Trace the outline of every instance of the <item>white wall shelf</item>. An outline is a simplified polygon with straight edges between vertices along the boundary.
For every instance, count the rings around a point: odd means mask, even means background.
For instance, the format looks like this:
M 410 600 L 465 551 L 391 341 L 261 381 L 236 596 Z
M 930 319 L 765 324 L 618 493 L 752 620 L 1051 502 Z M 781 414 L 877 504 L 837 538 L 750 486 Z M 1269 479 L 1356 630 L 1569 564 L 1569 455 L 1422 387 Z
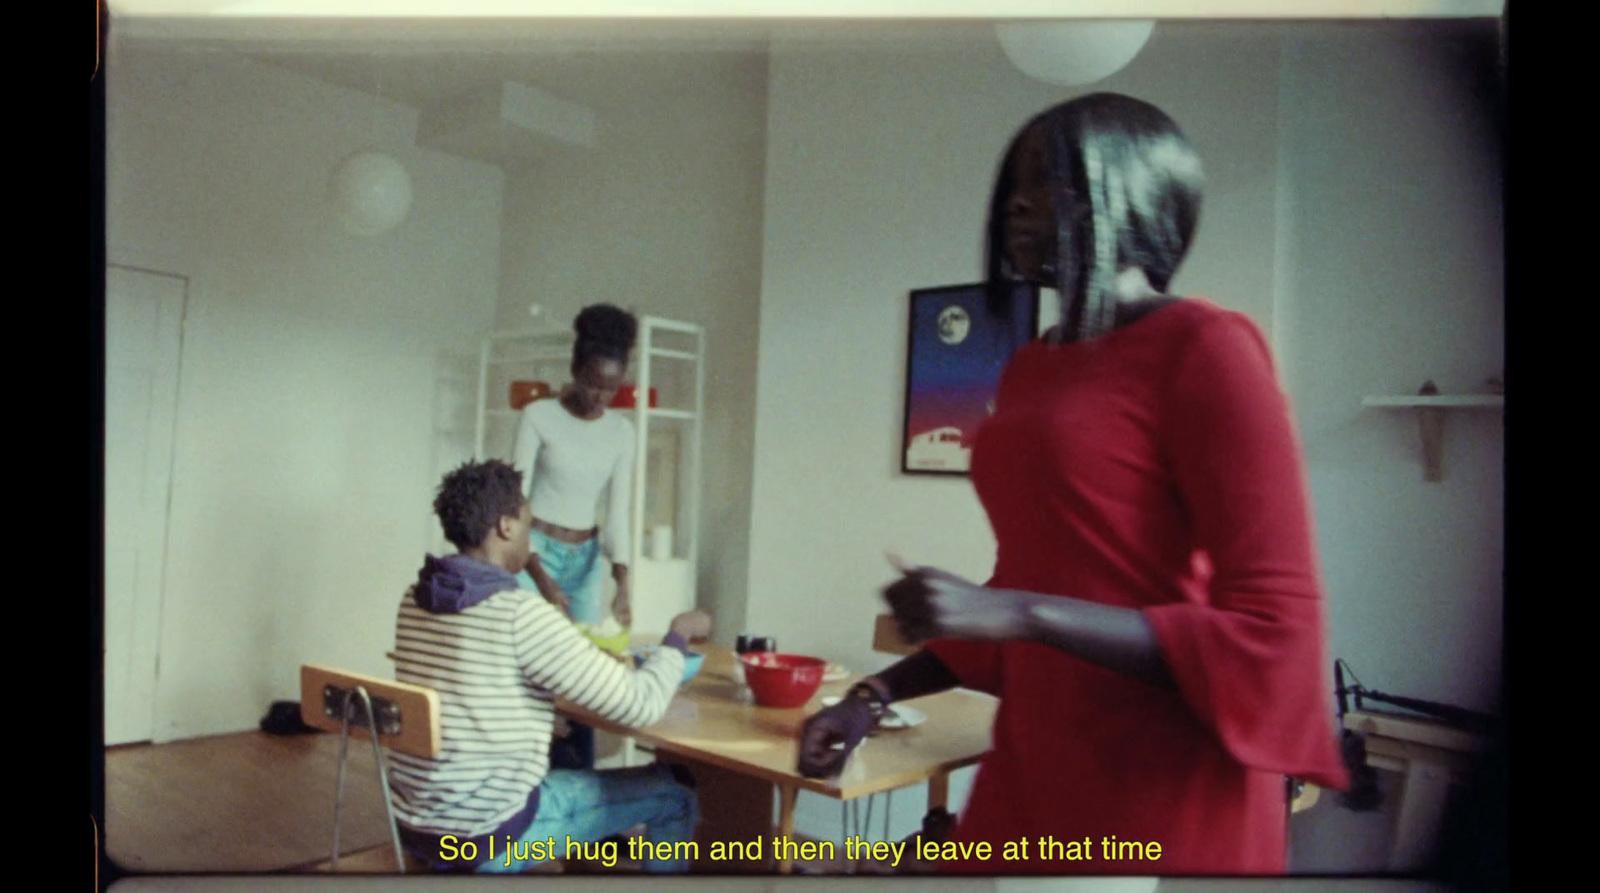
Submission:
M 1443 480 L 1443 440 L 1445 415 L 1450 411 L 1495 411 L 1504 410 L 1504 394 L 1466 394 L 1452 395 L 1438 394 L 1430 381 L 1416 395 L 1380 395 L 1363 397 L 1361 405 L 1367 409 L 1410 410 L 1416 412 L 1423 449 L 1425 482 L 1438 482 Z
M 1490 410 L 1504 408 L 1504 395 L 1402 395 L 1400 396 L 1369 396 L 1362 399 L 1363 408 L 1386 408 L 1395 409 L 1418 408 L 1462 409 L 1481 409 Z

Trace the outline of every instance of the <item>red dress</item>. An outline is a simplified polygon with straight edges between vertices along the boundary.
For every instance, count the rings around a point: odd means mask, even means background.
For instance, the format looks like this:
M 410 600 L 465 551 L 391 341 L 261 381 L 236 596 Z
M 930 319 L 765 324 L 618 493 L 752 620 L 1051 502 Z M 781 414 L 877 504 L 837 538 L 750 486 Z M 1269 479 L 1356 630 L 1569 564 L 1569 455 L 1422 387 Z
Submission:
M 1336 743 L 1324 617 L 1302 461 L 1286 398 L 1276 380 L 1267 343 L 1249 318 L 1195 298 L 1171 304 L 1094 342 L 1053 346 L 1036 341 L 1018 351 L 1003 375 L 993 416 L 976 436 L 970 473 L 998 540 L 994 587 L 1064 595 L 1142 610 L 1152 624 L 1177 690 L 1137 681 L 1034 643 L 933 642 L 929 646 L 968 687 L 1000 696 L 992 751 L 984 759 L 952 839 L 991 842 L 995 857 L 942 867 L 983 874 L 1254 874 L 1286 871 L 1287 775 L 1342 790 L 1348 781 Z M 1104 844 L 1115 841 L 1160 844 L 1159 859 L 1134 860 L 1132 849 L 1108 860 Z M 1001 861 L 1004 844 L 1029 839 L 1027 860 Z M 1041 855 L 1037 842 L 1046 836 L 1081 847 Z

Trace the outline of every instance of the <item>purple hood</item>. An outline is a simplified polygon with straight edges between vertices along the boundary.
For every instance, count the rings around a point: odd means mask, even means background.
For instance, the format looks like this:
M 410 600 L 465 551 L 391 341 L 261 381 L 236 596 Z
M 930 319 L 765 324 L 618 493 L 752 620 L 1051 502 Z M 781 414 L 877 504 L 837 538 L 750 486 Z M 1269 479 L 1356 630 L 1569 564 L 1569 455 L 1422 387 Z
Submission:
M 427 557 L 419 574 L 413 597 L 419 606 L 434 614 L 457 613 L 478 603 L 497 593 L 519 588 L 515 576 L 503 568 L 486 562 L 458 554 L 442 558 Z

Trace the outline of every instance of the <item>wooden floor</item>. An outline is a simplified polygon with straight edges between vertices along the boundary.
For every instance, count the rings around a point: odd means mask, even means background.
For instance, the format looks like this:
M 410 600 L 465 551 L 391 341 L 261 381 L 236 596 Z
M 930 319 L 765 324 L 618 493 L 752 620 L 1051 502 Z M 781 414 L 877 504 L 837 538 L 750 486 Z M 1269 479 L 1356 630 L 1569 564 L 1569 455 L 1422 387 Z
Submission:
M 136 872 L 272 872 L 312 865 L 330 859 L 339 740 L 333 735 L 278 737 L 255 731 L 156 745 L 135 745 L 107 750 L 105 761 L 106 852 L 120 867 Z M 340 848 L 344 855 L 389 845 L 386 815 L 370 743 L 353 739 L 349 752 Z
M 311 873 L 328 871 L 339 739 L 330 735 L 276 737 L 255 731 L 166 744 L 122 747 L 106 752 L 105 783 L 108 854 L 124 869 L 142 873 Z M 396 870 L 370 744 L 353 740 L 346 780 L 346 806 L 339 872 L 388 874 Z M 888 866 L 869 864 L 847 866 L 841 862 L 796 864 L 799 873 L 889 874 Z M 1330 888 L 1443 892 L 1412 882 L 1357 882 L 1340 879 Z M 1162 891 L 1194 890 L 1209 893 L 1208 882 L 1162 881 Z M 551 865 L 538 870 L 598 874 L 599 866 Z M 1296 879 L 1289 889 L 1310 891 L 1324 888 Z M 922 874 L 926 865 L 899 866 L 901 874 Z M 624 864 L 604 873 L 635 871 L 637 866 Z M 1255 890 L 1232 880 L 1216 886 Z
M 335 735 L 279 737 L 255 731 L 156 745 L 131 745 L 106 752 L 105 788 L 108 855 L 125 870 L 142 873 L 310 873 L 330 871 L 334 797 L 339 743 Z M 394 873 L 395 865 L 370 743 L 353 739 L 349 752 L 338 873 Z M 841 862 L 797 863 L 801 873 L 838 873 L 846 868 Z M 596 873 L 600 866 L 566 865 L 565 873 Z M 878 874 L 880 867 L 861 864 L 856 871 Z M 637 871 L 637 865 L 619 864 L 612 871 Z M 561 872 L 563 867 L 551 864 L 535 871 Z

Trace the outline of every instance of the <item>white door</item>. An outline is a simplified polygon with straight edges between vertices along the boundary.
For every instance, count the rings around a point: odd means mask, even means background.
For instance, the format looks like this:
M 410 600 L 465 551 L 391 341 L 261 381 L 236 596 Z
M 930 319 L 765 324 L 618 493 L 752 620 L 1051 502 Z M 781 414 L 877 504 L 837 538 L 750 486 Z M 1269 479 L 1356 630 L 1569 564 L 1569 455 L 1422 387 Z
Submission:
M 183 277 L 108 265 L 106 287 L 105 467 L 104 504 L 105 742 L 107 746 L 153 738 L 160 617 L 183 315 L 187 283 Z

